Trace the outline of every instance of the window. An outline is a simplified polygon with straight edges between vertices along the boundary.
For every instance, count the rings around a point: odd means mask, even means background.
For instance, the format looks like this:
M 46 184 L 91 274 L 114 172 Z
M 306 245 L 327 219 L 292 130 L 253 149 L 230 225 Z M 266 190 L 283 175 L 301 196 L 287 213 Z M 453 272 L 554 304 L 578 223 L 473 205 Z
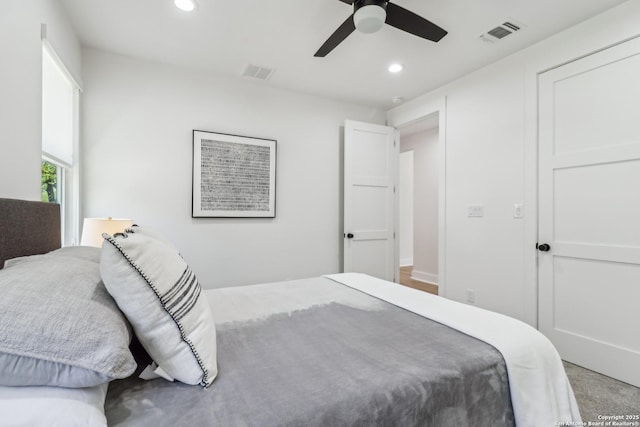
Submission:
M 61 203 L 61 198 L 63 191 L 59 188 L 63 187 L 62 168 L 55 164 L 44 159 L 41 166 L 42 182 L 42 202 Z
M 42 84 L 42 161 L 41 165 L 42 181 L 42 200 L 48 202 L 59 203 L 61 208 L 62 238 L 63 245 L 70 245 L 77 244 L 78 240 L 79 193 L 78 188 L 77 133 L 79 88 L 55 52 L 47 42 L 43 39 Z

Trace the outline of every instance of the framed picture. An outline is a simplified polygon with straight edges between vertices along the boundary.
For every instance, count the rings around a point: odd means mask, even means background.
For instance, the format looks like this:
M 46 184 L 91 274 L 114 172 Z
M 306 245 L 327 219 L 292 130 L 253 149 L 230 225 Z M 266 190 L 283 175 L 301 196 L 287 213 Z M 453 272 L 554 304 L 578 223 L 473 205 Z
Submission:
M 266 139 L 193 130 L 193 146 L 192 217 L 242 217 L 249 218 L 264 217 L 275 218 L 276 164 L 276 140 Z

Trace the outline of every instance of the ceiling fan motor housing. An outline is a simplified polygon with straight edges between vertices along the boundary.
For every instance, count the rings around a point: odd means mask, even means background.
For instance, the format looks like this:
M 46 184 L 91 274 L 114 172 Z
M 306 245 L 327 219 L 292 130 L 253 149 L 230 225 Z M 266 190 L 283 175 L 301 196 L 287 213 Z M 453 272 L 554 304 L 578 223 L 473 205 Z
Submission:
M 374 0 L 356 0 L 354 3 L 354 11 L 353 18 L 356 29 L 363 33 L 373 33 L 379 30 L 384 25 L 386 18 L 386 9 L 388 1 Z

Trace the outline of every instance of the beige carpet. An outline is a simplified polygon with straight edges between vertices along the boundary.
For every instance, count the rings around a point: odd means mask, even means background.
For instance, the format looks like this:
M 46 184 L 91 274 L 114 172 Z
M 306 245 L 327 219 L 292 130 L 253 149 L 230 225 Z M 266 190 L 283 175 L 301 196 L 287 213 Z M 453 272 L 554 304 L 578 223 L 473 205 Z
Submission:
M 589 422 L 595 423 L 604 421 L 599 416 L 621 415 L 640 416 L 640 388 L 635 387 L 573 364 L 564 361 L 565 369 L 578 403 L 583 421 L 587 426 Z M 617 424 L 622 425 L 636 426 L 640 425 L 640 420 L 627 420 L 623 419 L 618 421 L 630 422 L 633 424 Z

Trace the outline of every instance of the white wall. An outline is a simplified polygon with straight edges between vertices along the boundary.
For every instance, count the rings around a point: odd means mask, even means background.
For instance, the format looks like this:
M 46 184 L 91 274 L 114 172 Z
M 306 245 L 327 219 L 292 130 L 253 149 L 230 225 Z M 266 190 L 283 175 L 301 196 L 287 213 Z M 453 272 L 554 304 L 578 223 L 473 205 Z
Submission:
M 446 98 L 446 157 L 445 172 L 446 200 L 445 227 L 446 297 L 464 302 L 467 288 L 475 289 L 476 304 L 526 321 L 534 325 L 537 321 L 536 260 L 535 242 L 537 237 L 536 176 L 537 138 L 536 77 L 537 73 L 640 34 L 640 1 L 630 1 L 546 40 L 388 112 L 389 125 L 398 126 L 433 112 L 432 106 Z M 484 218 L 467 218 L 467 205 L 484 205 Z M 513 219 L 513 203 L 525 203 L 525 219 Z
M 439 168 L 438 141 L 439 133 L 437 128 L 401 137 L 400 146 L 401 153 L 411 149 L 414 154 L 414 235 L 413 266 L 412 277 L 418 280 L 438 284 L 438 177 Z
M 221 287 L 312 276 L 339 271 L 342 263 L 341 174 L 341 128 L 346 118 L 384 124 L 384 111 L 269 88 L 265 85 L 157 64 L 92 50 L 85 50 L 83 68 L 85 90 L 83 100 L 83 216 L 131 217 L 139 224 L 155 228 L 175 243 L 198 276 L 204 287 Z M 192 165 L 192 129 L 277 139 L 277 217 L 273 219 L 191 219 Z
M 74 76 L 81 76 L 81 51 L 79 42 L 65 14 L 56 0 L 1 0 L 0 5 L 0 55 L 2 62 L 0 69 L 0 159 L 2 163 L 0 170 L 0 197 L 39 200 L 41 196 L 40 185 L 41 137 L 42 57 L 41 24 L 46 24 L 48 39 Z
M 398 183 L 399 193 L 398 197 L 399 233 L 399 262 L 401 267 L 406 266 L 413 266 L 414 260 L 414 153 L 411 149 L 400 153 L 399 158 L 398 177 Z

